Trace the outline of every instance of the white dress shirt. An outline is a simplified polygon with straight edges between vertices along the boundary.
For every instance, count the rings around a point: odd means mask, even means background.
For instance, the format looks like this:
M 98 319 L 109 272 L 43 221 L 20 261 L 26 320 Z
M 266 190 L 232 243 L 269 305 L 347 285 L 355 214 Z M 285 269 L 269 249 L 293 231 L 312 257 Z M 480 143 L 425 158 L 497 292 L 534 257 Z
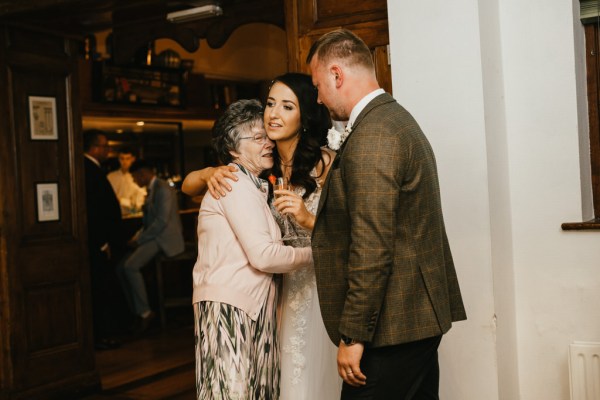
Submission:
M 384 93 L 385 93 L 384 89 L 380 88 L 375 90 L 368 94 L 364 97 L 355 105 L 350 114 L 348 122 L 346 126 L 351 129 L 354 122 L 360 113 L 369 103 L 371 101 L 376 97 Z
M 140 188 L 134 181 L 132 175 L 128 172 L 124 172 L 120 169 L 109 173 L 107 177 L 113 188 L 123 210 L 125 211 L 134 209 L 138 210 L 142 207 L 146 195 L 146 191 L 144 188 Z

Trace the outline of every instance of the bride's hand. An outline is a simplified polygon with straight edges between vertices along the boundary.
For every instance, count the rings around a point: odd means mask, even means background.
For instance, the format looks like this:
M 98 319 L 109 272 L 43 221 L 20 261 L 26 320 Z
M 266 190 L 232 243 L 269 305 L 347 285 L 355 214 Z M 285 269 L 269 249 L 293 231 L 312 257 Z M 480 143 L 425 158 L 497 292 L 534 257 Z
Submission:
M 199 170 L 193 171 L 186 176 L 181 187 L 182 192 L 190 196 L 198 196 L 203 194 L 208 190 L 212 196 L 216 199 L 226 195 L 226 191 L 231 191 L 232 189 L 227 179 L 237 181 L 237 177 L 232 173 L 238 170 L 235 166 L 220 166 L 218 167 L 209 167 Z
M 232 173 L 238 170 L 233 166 L 220 166 L 218 167 L 210 168 L 205 178 L 209 193 L 216 199 L 218 199 L 222 196 L 226 196 L 226 191 L 231 191 L 232 189 L 231 185 L 226 181 L 229 179 L 236 181 L 239 179 Z
M 311 230 L 314 228 L 315 216 L 307 210 L 302 197 L 291 191 L 287 190 L 276 190 L 274 193 L 281 196 L 276 199 L 273 204 L 274 206 L 280 214 L 291 214 L 295 219 L 299 225 L 306 229 Z

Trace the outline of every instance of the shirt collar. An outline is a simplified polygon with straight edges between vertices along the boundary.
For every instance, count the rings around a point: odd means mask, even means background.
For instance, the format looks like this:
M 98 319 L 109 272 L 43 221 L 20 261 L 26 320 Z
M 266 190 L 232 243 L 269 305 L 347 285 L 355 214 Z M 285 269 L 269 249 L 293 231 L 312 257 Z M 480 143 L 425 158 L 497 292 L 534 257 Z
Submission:
M 156 175 L 154 176 L 153 177 L 148 185 L 148 188 L 149 190 L 153 188 L 155 184 L 157 179 Z
M 352 110 L 348 121 L 347 126 L 351 128 L 355 121 L 358 116 L 367 105 L 376 97 L 384 93 L 385 93 L 384 89 L 380 88 L 371 92 L 365 96 L 356 104 Z
M 92 156 L 87 153 L 84 153 L 84 156 L 87 158 L 99 167 L 101 167 L 99 161 Z
M 246 170 L 247 169 L 240 164 L 232 162 L 228 165 L 233 165 L 237 167 L 240 171 L 241 172 L 247 176 L 253 183 L 263 194 L 267 195 L 269 189 L 268 182 L 268 181 L 258 177 Z

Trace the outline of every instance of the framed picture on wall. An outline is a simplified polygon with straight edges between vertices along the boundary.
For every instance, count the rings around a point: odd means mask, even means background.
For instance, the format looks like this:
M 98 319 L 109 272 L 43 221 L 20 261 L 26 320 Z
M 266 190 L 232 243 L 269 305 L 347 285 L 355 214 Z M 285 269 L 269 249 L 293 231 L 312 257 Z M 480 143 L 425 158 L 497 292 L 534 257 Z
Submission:
M 36 186 L 37 212 L 37 221 L 40 222 L 57 221 L 60 219 L 59 208 L 58 183 L 37 183 Z
M 57 140 L 58 138 L 57 124 L 56 101 L 55 97 L 49 97 L 29 96 L 29 116 L 31 139 L 34 140 Z

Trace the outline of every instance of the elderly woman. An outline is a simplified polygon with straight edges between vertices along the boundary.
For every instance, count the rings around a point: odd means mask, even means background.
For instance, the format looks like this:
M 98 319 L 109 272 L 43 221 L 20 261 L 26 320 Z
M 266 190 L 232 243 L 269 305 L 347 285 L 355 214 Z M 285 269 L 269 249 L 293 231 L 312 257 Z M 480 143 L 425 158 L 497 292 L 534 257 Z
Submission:
M 198 399 L 277 399 L 279 395 L 279 357 L 276 327 L 276 287 L 272 274 L 287 272 L 312 265 L 311 248 L 294 248 L 282 245 L 280 232 L 267 203 L 268 183 L 258 177 L 262 172 L 273 167 L 272 151 L 274 144 L 268 139 L 263 125 L 261 104 L 256 100 L 241 100 L 232 104 L 214 125 L 213 132 L 213 146 L 221 162 L 237 166 L 238 181 L 234 182 L 235 189 L 227 196 L 217 200 L 210 196 L 205 196 L 200 207 L 198 222 L 198 240 L 199 256 L 193 271 L 194 289 L 193 297 L 196 337 L 196 378 Z

